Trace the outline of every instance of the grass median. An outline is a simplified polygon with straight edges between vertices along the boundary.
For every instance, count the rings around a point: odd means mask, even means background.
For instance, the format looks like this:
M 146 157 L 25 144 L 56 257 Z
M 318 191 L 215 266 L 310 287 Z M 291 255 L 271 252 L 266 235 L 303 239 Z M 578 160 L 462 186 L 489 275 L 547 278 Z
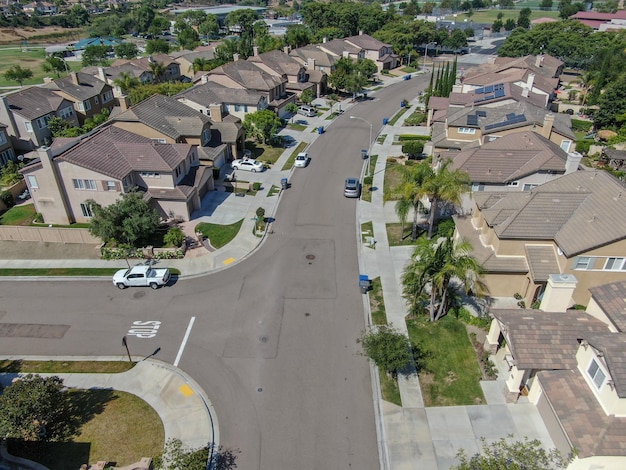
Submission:
M 11 277 L 27 276 L 26 277 L 32 276 L 53 277 L 107 277 L 111 276 L 120 269 L 124 269 L 124 266 L 113 268 L 4 268 L 0 269 L 0 276 Z M 174 268 L 170 268 L 171 275 L 181 275 L 180 270 Z M 167 263 L 167 260 L 163 260 L 162 263 Z

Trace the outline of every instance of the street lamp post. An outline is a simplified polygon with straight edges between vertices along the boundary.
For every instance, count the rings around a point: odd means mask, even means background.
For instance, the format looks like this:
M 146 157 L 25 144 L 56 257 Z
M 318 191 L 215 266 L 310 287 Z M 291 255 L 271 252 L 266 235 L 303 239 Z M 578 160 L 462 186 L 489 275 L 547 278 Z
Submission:
M 369 176 L 370 170 L 371 146 L 372 148 L 372 133 L 373 127 L 372 123 L 365 119 L 361 117 L 353 116 L 352 115 L 348 117 L 351 119 L 356 119 L 361 120 L 368 124 L 369 126 L 369 139 L 367 161 L 367 165 L 366 176 Z

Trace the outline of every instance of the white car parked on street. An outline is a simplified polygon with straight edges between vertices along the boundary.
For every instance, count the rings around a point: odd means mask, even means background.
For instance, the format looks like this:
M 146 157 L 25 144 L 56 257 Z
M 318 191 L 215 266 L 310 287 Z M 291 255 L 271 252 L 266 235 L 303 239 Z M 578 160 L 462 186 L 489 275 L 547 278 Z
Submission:
M 264 163 L 251 159 L 239 159 L 233 161 L 231 165 L 232 168 L 238 170 L 244 170 L 254 172 L 262 172 L 264 169 Z
M 303 168 L 307 166 L 309 161 L 309 157 L 307 152 L 300 152 L 296 157 L 294 164 L 294 167 L 301 168 Z

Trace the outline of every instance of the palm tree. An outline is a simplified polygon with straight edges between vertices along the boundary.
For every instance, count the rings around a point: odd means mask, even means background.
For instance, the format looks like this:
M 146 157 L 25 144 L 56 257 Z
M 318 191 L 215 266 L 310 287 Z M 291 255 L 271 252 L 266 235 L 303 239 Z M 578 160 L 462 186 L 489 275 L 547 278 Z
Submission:
M 422 200 L 426 195 L 424 188 L 427 178 L 431 177 L 432 170 L 427 162 L 412 166 L 404 166 L 400 167 L 402 174 L 402 183 L 387 195 L 388 200 L 392 198 L 397 199 L 396 206 L 396 212 L 399 216 L 402 223 L 402 228 L 404 231 L 404 223 L 411 207 L 413 210 L 413 218 L 412 239 L 414 242 L 417 238 L 418 216 L 423 206 Z
M 156 82 L 160 82 L 166 70 L 163 64 L 163 63 L 156 61 L 151 61 L 149 64 L 150 69 L 153 75 L 155 83 Z
M 488 291 L 481 277 L 485 271 L 481 264 L 471 256 L 472 246 L 466 240 L 461 240 L 455 243 L 452 238 L 447 238 L 437 245 L 425 240 L 421 240 L 416 247 L 409 264 L 405 269 L 402 280 L 403 284 L 403 293 L 409 302 L 413 313 L 418 312 L 426 294 L 428 299 L 428 308 L 430 321 L 435 321 L 445 315 L 454 304 L 457 289 L 456 282 L 460 283 L 466 293 L 472 292 L 480 297 Z
M 127 72 L 122 72 L 117 79 L 113 80 L 113 83 L 120 88 L 123 93 L 128 93 L 131 89 L 136 87 L 140 85 L 139 79 L 133 76 Z
M 424 181 L 422 190 L 428 197 L 431 204 L 428 225 L 428 238 L 431 238 L 436 221 L 438 205 L 441 201 L 458 205 L 461 201 L 461 195 L 470 191 L 471 180 L 467 172 L 460 170 L 453 170 L 449 168 L 453 160 L 447 160 L 436 169 L 431 168 L 431 173 Z

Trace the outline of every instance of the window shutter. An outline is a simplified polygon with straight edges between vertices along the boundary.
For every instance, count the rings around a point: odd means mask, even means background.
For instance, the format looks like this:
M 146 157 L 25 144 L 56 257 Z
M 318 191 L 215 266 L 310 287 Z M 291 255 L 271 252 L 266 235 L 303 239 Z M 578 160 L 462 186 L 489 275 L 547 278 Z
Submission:
M 107 191 L 107 184 L 106 180 L 100 180 L 100 184 L 101 188 L 103 191 Z
M 121 186 L 120 182 L 116 181 L 115 182 L 115 187 L 117 192 L 120 192 L 121 190 Z

